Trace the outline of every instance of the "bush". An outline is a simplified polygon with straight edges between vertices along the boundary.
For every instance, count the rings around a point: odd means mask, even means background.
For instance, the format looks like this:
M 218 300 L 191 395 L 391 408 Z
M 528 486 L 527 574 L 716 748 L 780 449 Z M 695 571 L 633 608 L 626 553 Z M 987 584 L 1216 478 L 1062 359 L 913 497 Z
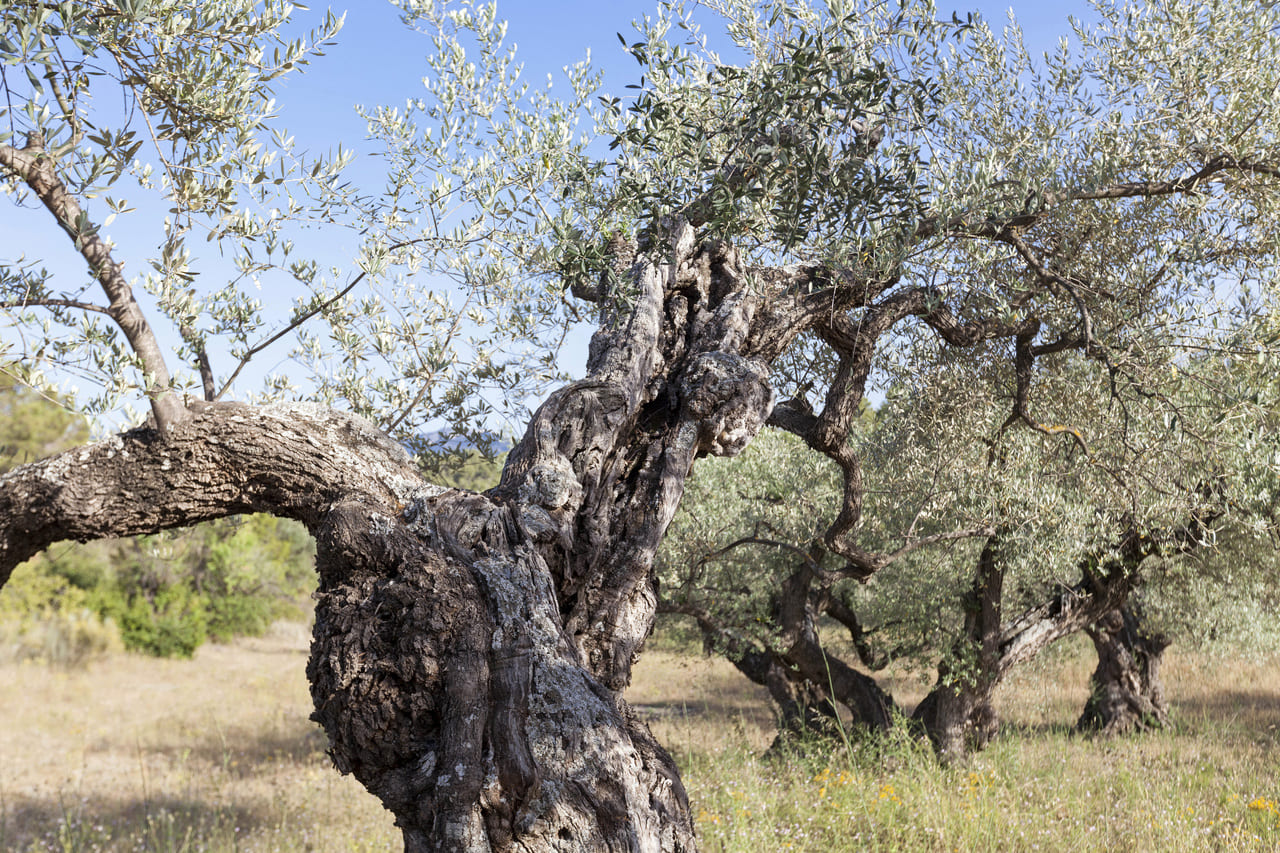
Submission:
M 225 642 L 237 636 L 260 635 L 278 618 L 298 618 L 314 585 L 314 546 L 304 528 L 293 522 L 262 515 L 222 520 L 182 531 L 89 545 L 59 544 L 18 568 L 0 593 L 0 619 L 8 623 L 2 635 L 11 646 L 38 622 L 50 631 L 72 630 L 72 622 L 53 620 L 49 614 L 71 614 L 87 608 L 105 626 L 109 620 L 128 650 L 163 656 L 190 656 L 207 638 Z
M 120 632 L 114 620 L 103 617 L 90 607 L 87 594 L 62 577 L 49 573 L 44 561 L 34 560 L 22 564 L 15 569 L 0 599 L 0 658 L 8 660 L 37 660 L 60 666 L 78 666 L 124 648 Z
M 117 622 L 126 648 L 133 651 L 164 657 L 191 657 L 196 649 L 208 638 L 209 613 L 207 603 L 202 596 L 180 585 L 166 586 L 153 596 L 137 593 L 125 595 L 118 590 L 99 598 L 99 610 Z
M 279 609 L 272 600 L 263 597 L 239 593 L 211 598 L 208 603 L 208 637 L 214 641 L 225 642 L 237 636 L 261 636 L 280 615 Z

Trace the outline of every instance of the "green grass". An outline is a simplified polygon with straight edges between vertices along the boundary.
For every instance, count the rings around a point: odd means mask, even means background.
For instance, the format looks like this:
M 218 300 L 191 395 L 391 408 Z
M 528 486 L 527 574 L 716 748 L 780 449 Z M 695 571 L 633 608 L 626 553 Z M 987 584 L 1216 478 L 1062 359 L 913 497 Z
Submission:
M 772 737 L 769 708 L 760 693 L 722 661 L 661 652 L 645 655 L 629 695 L 680 762 L 705 850 L 719 851 L 1175 851 L 1280 849 L 1280 662 L 1227 662 L 1171 653 L 1166 673 L 1176 723 L 1167 731 L 1116 740 L 1081 739 L 1068 732 L 1084 698 L 1091 663 L 1086 645 L 1076 645 L 1041 668 L 1025 671 L 998 696 L 1007 726 L 989 749 L 961 768 L 940 768 L 924 745 L 901 738 L 888 744 L 813 745 L 778 760 L 760 758 Z M 306 630 L 278 625 L 266 638 L 202 647 L 190 662 L 114 654 L 76 671 L 28 663 L 0 663 L 0 851 L 372 851 L 399 850 L 399 838 L 387 813 L 357 783 L 331 769 L 310 710 L 304 675 Z M 920 681 L 900 673 L 889 685 L 905 705 L 919 698 Z
M 1037 736 L 1033 743 L 1018 735 L 1003 738 L 963 768 L 939 768 L 922 745 L 900 742 L 887 751 L 857 748 L 769 762 L 741 750 L 681 755 L 705 848 L 710 851 L 796 850 L 1055 851 L 1131 850 L 1136 851 L 1273 850 L 1280 846 L 1280 821 L 1274 801 L 1276 780 L 1274 760 L 1258 753 L 1221 768 L 1205 761 L 1196 744 L 1203 734 L 1143 735 L 1118 744 L 1091 743 L 1057 733 Z

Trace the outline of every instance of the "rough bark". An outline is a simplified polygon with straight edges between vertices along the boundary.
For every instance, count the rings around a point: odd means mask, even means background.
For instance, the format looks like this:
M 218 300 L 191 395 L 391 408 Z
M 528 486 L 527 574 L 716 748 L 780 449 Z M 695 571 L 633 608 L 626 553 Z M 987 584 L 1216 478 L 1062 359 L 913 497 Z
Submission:
M 828 690 L 805 679 L 787 665 L 774 653 L 754 647 L 745 647 L 735 651 L 723 650 L 738 671 L 754 683 L 766 688 L 777 709 L 777 733 L 769 750 L 770 754 L 780 752 L 796 739 L 833 735 L 837 729 L 838 712 Z
M 189 416 L 164 435 L 152 428 L 140 428 L 15 469 L 0 479 L 0 583 L 6 582 L 13 567 L 52 544 L 64 540 L 82 541 L 155 532 L 239 513 L 266 512 L 297 519 L 314 530 L 334 503 L 351 497 L 389 506 L 424 483 L 404 451 L 371 426 L 358 419 L 305 403 L 261 408 L 232 403 L 193 406 Z
M 13 471 L 0 480 L 0 582 L 17 563 L 56 541 L 152 532 L 234 513 L 265 511 L 302 520 L 316 537 L 319 592 L 309 675 L 316 709 L 337 768 L 356 775 L 394 814 L 409 850 L 589 850 L 682 851 L 696 848 L 687 800 L 672 760 L 621 698 L 637 651 L 651 629 L 656 598 L 651 564 L 696 456 L 740 451 L 768 418 L 773 396 L 763 364 L 788 338 L 753 326 L 764 292 L 745 289 L 724 246 L 696 247 L 688 227 L 678 230 L 666 256 L 634 266 L 631 290 L 593 340 L 588 377 L 551 395 L 511 454 L 500 485 L 487 495 L 441 489 L 425 482 L 401 448 L 360 420 L 310 406 L 198 405 L 164 431 L 143 428 Z
M 818 620 L 831 593 L 828 586 L 813 583 L 816 579 L 811 565 L 806 564 L 793 573 L 783 584 L 778 596 L 777 615 L 783 647 L 782 657 L 799 676 L 824 691 L 850 711 L 854 726 L 871 731 L 884 731 L 892 727 L 895 707 L 892 697 L 881 688 L 872 677 L 854 668 L 824 648 L 818 633 Z
M 1077 725 L 1077 730 L 1112 735 L 1139 730 L 1164 727 L 1167 723 L 1169 709 L 1159 671 L 1163 654 L 1170 642 L 1166 636 L 1143 629 L 1138 612 L 1132 605 L 1110 610 L 1085 630 L 1092 640 L 1098 656 L 1098 663 L 1090 681 L 1091 692 Z

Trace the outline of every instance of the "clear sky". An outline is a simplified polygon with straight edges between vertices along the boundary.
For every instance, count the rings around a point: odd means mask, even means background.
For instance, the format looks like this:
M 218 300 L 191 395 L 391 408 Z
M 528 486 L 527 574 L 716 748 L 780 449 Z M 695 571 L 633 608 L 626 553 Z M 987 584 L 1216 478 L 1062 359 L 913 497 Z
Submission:
M 364 128 L 350 108 L 353 104 L 397 103 L 418 94 L 429 40 L 400 24 L 395 7 L 380 0 L 364 0 L 347 6 L 346 22 L 336 47 L 302 76 L 287 78 L 279 97 L 286 125 L 301 139 L 316 138 L 318 147 L 326 147 L 323 138 L 357 140 Z M 631 21 L 655 8 L 651 0 L 498 0 L 499 16 L 509 21 L 508 39 L 518 45 L 518 55 L 525 64 L 527 79 L 536 82 L 591 53 L 593 64 L 605 70 L 607 89 L 619 90 L 636 79 L 636 61 L 623 52 L 616 35 L 632 36 Z M 1033 56 L 1054 48 L 1060 35 L 1069 35 L 1068 15 L 1089 20 L 1092 8 L 1083 0 L 1014 0 L 961 3 L 945 0 L 938 3 L 939 17 L 978 11 L 995 29 L 1004 24 L 1012 6 Z M 324 7 L 316 2 L 311 13 L 317 17 Z M 340 1 L 330 7 L 336 11 L 345 8 Z
M 312 151 L 330 150 L 339 143 L 359 150 L 366 128 L 353 109 L 354 105 L 399 104 L 420 93 L 430 39 L 401 25 L 396 8 L 382 0 L 346 0 L 346 22 L 335 47 L 300 76 L 285 77 L 276 94 L 282 121 L 303 148 Z M 541 82 L 550 73 L 559 79 L 561 67 L 581 60 L 590 48 L 593 64 L 605 70 L 605 89 L 620 92 L 637 77 L 635 61 L 622 51 L 616 33 L 632 36 L 631 20 L 654 9 L 653 0 L 499 0 L 499 15 L 509 20 L 508 39 L 516 44 L 528 81 Z M 41 259 L 64 283 L 54 287 L 71 290 L 84 280 L 84 267 L 43 209 L 19 210 L 0 199 L 0 264 L 23 256 Z M 1060 35 L 1069 34 L 1068 15 L 1089 19 L 1092 11 L 1083 0 L 1014 0 L 1013 5 L 1033 56 L 1054 48 Z M 147 268 L 146 258 L 154 254 L 164 210 L 139 206 L 139 212 L 121 217 L 106 230 L 117 246 L 117 256 L 134 275 Z M 1009 2 L 978 2 L 960 6 L 953 0 L 939 4 L 939 17 L 976 10 L 996 28 L 1006 22 Z M 562 367 L 579 374 L 585 361 L 586 331 L 574 336 L 562 357 Z M 275 368 L 290 373 L 286 359 L 290 345 L 285 339 L 260 358 L 258 377 Z M 348 266 L 353 246 L 332 245 L 320 265 Z M 203 270 L 207 288 L 214 289 L 230 271 L 217 269 L 217 259 L 201 258 L 212 265 Z M 298 12 L 300 29 L 319 19 L 326 7 L 317 1 L 308 12 Z M 150 314 L 163 341 L 176 341 L 176 333 L 155 313 Z M 261 381 L 247 375 L 240 380 L 240 393 L 254 390 Z M 213 352 L 215 372 L 225 376 L 227 359 Z M 105 213 L 89 204 L 89 213 L 100 221 Z M 341 0 L 330 7 L 337 13 L 345 7 Z M 280 305 L 282 318 L 289 306 Z

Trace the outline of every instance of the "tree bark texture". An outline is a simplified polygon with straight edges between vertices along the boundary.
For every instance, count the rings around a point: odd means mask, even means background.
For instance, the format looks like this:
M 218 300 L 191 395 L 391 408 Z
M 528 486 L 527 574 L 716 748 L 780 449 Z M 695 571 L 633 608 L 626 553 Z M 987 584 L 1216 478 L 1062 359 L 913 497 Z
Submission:
M 618 265 L 629 273 L 600 282 L 601 327 L 592 340 L 586 377 L 550 395 L 510 454 L 499 486 L 482 495 L 427 484 L 402 448 L 362 420 L 309 405 L 194 404 L 159 429 L 139 429 L 11 471 L 0 479 L 0 583 L 19 562 L 58 541 L 151 533 L 232 514 L 262 512 L 298 519 L 316 536 L 319 581 L 315 631 L 308 670 L 318 722 L 326 729 L 335 766 L 354 775 L 390 808 L 410 851 L 683 851 L 697 848 L 686 797 L 672 760 L 621 698 L 657 610 L 653 560 L 697 456 L 741 452 L 775 408 L 767 367 L 808 329 L 835 347 L 842 361 L 821 414 L 791 400 L 774 419 L 840 463 L 846 482 L 844 506 L 825 541 L 848 563 L 836 573 L 804 567 L 780 590 L 785 677 L 820 687 L 800 699 L 841 703 L 872 729 L 891 725 L 893 701 L 869 677 L 824 652 L 815 627 L 818 613 L 832 614 L 831 584 L 838 578 L 859 577 L 928 540 L 909 543 L 889 556 L 864 554 L 847 536 L 860 512 L 860 468 L 847 440 L 878 336 L 911 314 L 962 344 L 1008 330 L 966 329 L 914 288 L 879 300 L 894 280 L 804 266 L 746 270 L 731 246 L 695 241 L 692 225 L 673 225 L 667 243 Z M 1001 632 L 999 668 L 1085 617 L 1065 599 Z M 855 329 L 841 313 L 860 308 L 869 316 Z
M 720 244 L 697 247 L 685 225 L 658 258 L 635 263 L 625 292 L 605 302 L 604 320 L 592 343 L 587 377 L 551 395 L 511 453 L 500 485 L 486 494 L 441 489 L 425 482 L 402 448 L 359 419 L 307 405 L 196 404 L 166 430 L 139 429 L 12 471 L 0 480 L 0 582 L 22 561 L 55 542 L 154 532 L 231 514 L 263 511 L 299 519 L 316 537 L 319 585 L 309 672 L 317 720 L 326 729 L 335 766 L 358 777 L 393 813 L 409 851 L 683 851 L 697 848 L 686 797 L 673 761 L 621 698 L 637 653 L 652 627 L 656 603 L 652 561 L 697 456 L 741 451 L 769 416 L 774 398 L 765 367 L 833 298 L 747 285 L 733 252 Z
M 1085 630 L 1092 640 L 1098 656 L 1098 663 L 1090 681 L 1091 692 L 1077 726 L 1077 730 L 1112 735 L 1139 730 L 1164 727 L 1167 723 L 1169 709 L 1159 671 L 1163 654 L 1170 642 L 1162 635 L 1144 630 L 1135 606 L 1111 609 Z

